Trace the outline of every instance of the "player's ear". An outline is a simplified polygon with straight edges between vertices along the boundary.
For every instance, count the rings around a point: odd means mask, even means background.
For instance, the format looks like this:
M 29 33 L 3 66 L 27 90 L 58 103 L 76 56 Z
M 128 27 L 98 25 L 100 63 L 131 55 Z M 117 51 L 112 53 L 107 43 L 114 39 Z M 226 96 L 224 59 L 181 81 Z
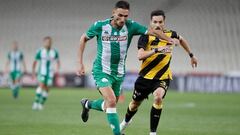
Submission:
M 116 12 L 116 9 L 115 7 L 112 11 L 112 15 L 113 17 Z

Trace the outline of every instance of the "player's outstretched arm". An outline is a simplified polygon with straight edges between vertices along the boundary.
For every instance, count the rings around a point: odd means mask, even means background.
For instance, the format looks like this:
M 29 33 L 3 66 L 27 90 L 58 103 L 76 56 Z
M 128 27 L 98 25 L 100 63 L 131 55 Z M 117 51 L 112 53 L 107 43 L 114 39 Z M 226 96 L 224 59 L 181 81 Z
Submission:
M 35 59 L 32 66 L 32 77 L 35 78 L 35 71 L 37 63 L 37 61 Z
M 90 39 L 87 38 L 86 34 L 83 34 L 80 39 L 80 45 L 78 53 L 78 65 L 79 63 L 78 67 L 79 66 L 77 70 L 77 75 L 80 76 L 85 74 L 85 71 L 83 61 L 83 55 L 86 44 L 86 42 Z
M 23 68 L 23 72 L 26 73 L 27 71 L 27 69 L 25 59 L 22 60 Z
M 5 65 L 5 71 L 4 71 L 6 75 L 9 71 L 9 67 L 10 61 L 8 59 Z
M 188 42 L 185 40 L 187 39 L 185 39 L 181 36 L 179 36 L 179 38 L 180 44 L 189 55 L 191 59 L 191 65 L 193 68 L 197 67 L 198 61 L 196 57 L 195 57 L 190 49 Z
M 167 36 L 166 37 L 166 33 L 165 35 L 162 30 L 157 30 L 149 28 L 148 27 L 148 31 L 147 35 L 150 35 L 158 37 L 160 39 L 167 40 L 165 41 L 171 44 L 175 44 L 174 40 L 171 38 Z
M 61 64 L 59 59 L 57 59 L 56 64 L 56 73 L 58 74 L 59 73 Z
M 138 51 L 137 56 L 139 60 L 143 60 L 149 57 L 154 54 L 155 54 L 155 50 L 147 51 L 146 51 L 142 48 L 141 47 Z

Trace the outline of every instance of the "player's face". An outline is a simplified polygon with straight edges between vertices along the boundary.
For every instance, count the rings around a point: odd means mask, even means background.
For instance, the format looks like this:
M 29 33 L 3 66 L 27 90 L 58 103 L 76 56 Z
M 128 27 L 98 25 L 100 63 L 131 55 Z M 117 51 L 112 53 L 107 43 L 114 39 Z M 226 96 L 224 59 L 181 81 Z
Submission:
M 114 24 L 118 27 L 123 27 L 125 23 L 128 18 L 129 14 L 129 10 L 120 8 L 117 8 L 113 10 L 113 20 Z
M 50 39 L 45 39 L 44 42 L 44 47 L 48 49 L 50 49 L 52 44 L 52 40 Z
M 16 42 L 14 42 L 12 48 L 15 52 L 16 51 L 18 50 L 18 43 Z
M 157 30 L 163 30 L 164 29 L 165 21 L 163 16 L 153 16 L 150 22 L 150 27 Z

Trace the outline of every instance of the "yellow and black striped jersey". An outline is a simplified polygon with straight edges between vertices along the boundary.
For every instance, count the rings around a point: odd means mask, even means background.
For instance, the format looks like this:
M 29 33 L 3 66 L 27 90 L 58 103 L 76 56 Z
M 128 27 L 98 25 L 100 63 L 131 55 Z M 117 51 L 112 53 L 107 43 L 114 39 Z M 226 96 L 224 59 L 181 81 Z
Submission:
M 172 73 L 170 69 L 170 62 L 172 57 L 172 53 L 156 53 L 154 54 L 142 61 L 141 68 L 139 74 L 141 76 L 147 79 L 156 79 L 160 80 L 167 79 L 172 79 Z M 146 51 L 152 50 L 152 49 L 160 47 L 167 46 L 167 41 L 163 40 L 161 40 L 155 36 L 143 35 L 139 38 L 138 43 L 138 49 L 142 48 Z M 178 34 L 174 31 L 169 30 L 165 30 L 164 32 L 168 37 L 175 38 L 179 39 L 179 38 Z M 172 52 L 173 46 L 173 45 L 172 44 L 170 48 Z

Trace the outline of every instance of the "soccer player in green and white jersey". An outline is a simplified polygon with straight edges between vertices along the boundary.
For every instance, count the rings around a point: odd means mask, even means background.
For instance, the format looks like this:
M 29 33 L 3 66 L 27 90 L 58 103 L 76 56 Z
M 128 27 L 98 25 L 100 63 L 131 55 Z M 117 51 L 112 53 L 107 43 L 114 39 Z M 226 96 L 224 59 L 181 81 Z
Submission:
M 54 70 L 53 65 L 55 61 L 57 64 L 56 70 L 56 74 L 59 70 L 60 66 L 59 55 L 57 50 L 52 48 L 52 38 L 48 36 L 43 39 L 44 43 L 44 47 L 41 48 L 37 51 L 34 62 L 33 61 L 32 72 L 34 78 L 35 76 L 35 72 L 36 66 L 38 63 L 38 67 L 37 78 L 39 82 L 39 85 L 36 90 L 35 100 L 32 107 L 33 110 L 41 110 L 43 109 L 43 105 L 47 99 L 49 90 L 49 86 L 51 86 L 53 82 L 54 72 Z
M 86 42 L 96 36 L 97 38 L 97 55 L 93 67 L 92 73 L 98 89 L 103 97 L 103 99 L 92 100 L 86 99 L 82 99 L 81 102 L 83 108 L 81 116 L 83 121 L 86 122 L 88 119 L 89 113 L 89 109 L 92 109 L 100 111 L 106 111 L 107 117 L 109 124 L 112 129 L 114 135 L 121 135 L 120 130 L 118 117 L 116 108 L 116 104 L 118 100 L 122 83 L 124 79 L 125 73 L 125 63 L 128 49 L 133 36 L 138 35 L 150 34 L 166 40 L 168 42 L 173 43 L 174 41 L 170 38 L 165 35 L 162 31 L 152 30 L 154 29 L 148 29 L 138 23 L 128 19 L 129 11 L 130 7 L 128 2 L 124 1 L 118 1 L 115 6 L 112 13 L 112 17 L 103 21 L 97 21 L 90 27 L 86 33 L 82 35 L 80 39 L 79 60 L 79 68 L 76 74 L 80 76 L 85 74 L 85 71 L 83 61 L 83 52 L 86 45 Z
M 18 50 L 18 43 L 15 41 L 12 46 L 12 51 L 8 52 L 8 60 L 6 64 L 6 67 L 5 72 L 8 73 L 9 73 L 11 81 L 10 85 L 11 91 L 12 89 L 12 94 L 14 98 L 17 98 L 19 93 L 20 87 L 20 81 L 22 74 L 22 64 L 23 66 L 23 71 L 26 72 L 26 64 L 24 60 L 24 56 L 22 52 Z

